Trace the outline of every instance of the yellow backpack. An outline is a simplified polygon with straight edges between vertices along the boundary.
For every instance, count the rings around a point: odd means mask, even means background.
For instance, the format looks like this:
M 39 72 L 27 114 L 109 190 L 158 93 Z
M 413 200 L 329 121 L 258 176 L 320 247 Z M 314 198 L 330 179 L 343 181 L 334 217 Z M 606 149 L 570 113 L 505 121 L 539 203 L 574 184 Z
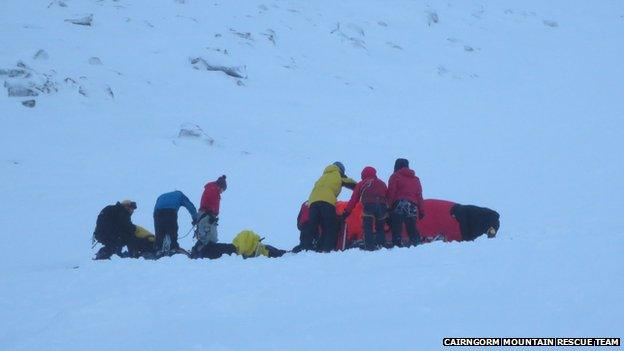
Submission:
M 269 257 L 269 251 L 261 242 L 262 238 L 257 234 L 250 230 L 242 230 L 233 240 L 233 244 L 236 248 L 238 254 L 243 256 L 244 258 L 255 257 L 261 255 Z
M 135 233 L 135 237 L 138 238 L 142 239 L 146 239 L 151 242 L 155 242 L 155 236 L 150 232 L 144 228 L 140 226 L 136 225 Z

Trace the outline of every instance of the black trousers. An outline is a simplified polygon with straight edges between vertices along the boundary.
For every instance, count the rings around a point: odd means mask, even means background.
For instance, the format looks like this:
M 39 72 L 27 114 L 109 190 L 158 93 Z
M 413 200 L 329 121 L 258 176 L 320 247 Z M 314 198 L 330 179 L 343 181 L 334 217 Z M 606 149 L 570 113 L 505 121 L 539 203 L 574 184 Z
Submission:
M 365 203 L 363 206 L 363 212 L 362 217 L 364 237 L 365 244 L 365 248 L 369 250 L 374 249 L 376 244 L 379 245 L 385 245 L 386 241 L 384 228 L 385 224 L 385 220 L 387 217 L 387 205 L 384 203 Z M 376 239 L 372 236 L 374 232 Z
M 339 228 L 338 223 L 338 218 L 335 210 L 335 206 L 329 203 L 321 201 L 318 201 L 311 204 L 309 210 L 309 225 L 302 236 L 301 248 L 305 250 L 310 250 L 314 249 L 313 244 L 314 238 L 319 237 L 317 250 L 319 251 L 328 252 L 336 249 L 337 237 Z M 320 229 L 320 236 L 319 233 L 319 227 Z
M 171 209 L 162 209 L 156 211 L 154 214 L 154 223 L 156 240 L 155 245 L 156 251 L 161 251 L 163 248 L 163 241 L 165 236 L 168 235 L 171 241 L 170 249 L 179 249 L 178 238 L 177 210 Z
M 134 258 L 138 258 L 147 253 L 152 254 L 156 252 L 154 243 L 150 241 L 146 238 L 134 238 L 127 243 L 128 251 L 129 255 Z
M 398 212 L 396 208 L 391 211 L 390 217 L 391 221 L 391 226 L 393 245 L 399 247 L 403 246 L 401 235 L 403 228 L 404 224 L 410 240 L 410 245 L 418 245 L 420 242 L 420 235 L 416 226 L 416 220 L 418 216 L 417 211 L 415 216 L 407 214 L 399 210 Z
M 95 260 L 99 260 L 108 259 L 114 254 L 121 256 L 122 246 L 115 243 L 107 243 L 109 244 L 104 244 L 104 246 L 96 253 Z
M 285 250 L 277 249 L 277 248 L 270 245 L 265 245 L 265 246 L 269 252 L 269 258 L 275 258 L 283 256 L 287 251 Z
M 95 260 L 104 259 L 109 259 L 114 253 L 121 257 L 122 248 L 126 245 L 126 241 L 116 232 L 104 232 L 100 231 L 98 234 L 94 234 L 98 241 L 104 246 L 96 253 Z
M 197 241 L 193 247 L 191 251 L 191 258 L 204 258 L 215 259 L 219 258 L 224 254 L 230 255 L 236 252 L 236 247 L 232 244 L 219 243 L 215 243 L 211 242 L 206 245 L 202 244 L 201 241 Z

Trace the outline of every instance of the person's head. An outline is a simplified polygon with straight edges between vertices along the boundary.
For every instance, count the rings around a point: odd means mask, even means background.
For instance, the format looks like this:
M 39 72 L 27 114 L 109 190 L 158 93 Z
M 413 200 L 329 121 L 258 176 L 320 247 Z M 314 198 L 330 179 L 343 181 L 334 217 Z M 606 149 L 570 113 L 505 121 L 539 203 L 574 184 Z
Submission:
M 395 172 L 403 168 L 409 168 L 409 162 L 407 159 L 401 158 L 397 158 L 394 165 L 394 172 Z
M 221 192 L 225 191 L 227 188 L 226 175 L 222 175 L 217 179 L 216 183 L 219 187 L 221 190 Z
M 364 168 L 361 173 L 361 178 L 362 180 L 373 177 L 376 177 L 376 170 L 374 167 L 368 166 Z
M 125 209 L 131 214 L 137 209 L 137 205 L 136 202 L 127 199 L 120 202 Z
M 489 221 L 489 225 L 490 225 L 486 233 L 489 239 L 490 238 L 494 238 L 497 234 L 499 230 L 500 226 L 500 218 L 499 214 L 495 211 L 492 210 L 491 213 Z
M 340 172 L 341 176 L 345 177 L 345 167 L 342 162 L 337 161 L 332 164 L 336 166 L 337 166 Z

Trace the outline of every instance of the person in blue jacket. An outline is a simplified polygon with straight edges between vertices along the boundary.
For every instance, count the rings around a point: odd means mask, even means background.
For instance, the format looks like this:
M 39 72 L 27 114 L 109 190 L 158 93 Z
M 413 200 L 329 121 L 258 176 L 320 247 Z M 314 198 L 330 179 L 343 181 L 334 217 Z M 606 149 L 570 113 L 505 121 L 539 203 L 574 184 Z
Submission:
M 155 245 L 156 252 L 159 256 L 172 254 L 180 249 L 178 242 L 178 231 L 177 214 L 180 207 L 185 207 L 188 211 L 192 218 L 192 224 L 195 225 L 197 217 L 197 212 L 196 208 L 186 195 L 179 191 L 175 191 L 161 194 L 157 200 L 154 209 L 154 224 L 156 240 Z

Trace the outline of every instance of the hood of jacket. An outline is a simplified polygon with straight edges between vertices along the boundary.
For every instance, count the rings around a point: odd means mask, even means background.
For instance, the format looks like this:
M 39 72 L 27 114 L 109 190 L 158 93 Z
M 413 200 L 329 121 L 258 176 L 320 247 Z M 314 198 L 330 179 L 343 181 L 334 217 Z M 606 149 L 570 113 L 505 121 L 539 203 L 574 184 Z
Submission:
M 340 176 L 340 171 L 339 167 L 333 164 L 328 166 L 324 169 L 323 175 L 328 174 L 335 172 L 339 174 Z
M 376 170 L 374 167 L 368 166 L 364 168 L 361 173 L 361 179 L 363 180 L 371 178 L 377 178 Z

